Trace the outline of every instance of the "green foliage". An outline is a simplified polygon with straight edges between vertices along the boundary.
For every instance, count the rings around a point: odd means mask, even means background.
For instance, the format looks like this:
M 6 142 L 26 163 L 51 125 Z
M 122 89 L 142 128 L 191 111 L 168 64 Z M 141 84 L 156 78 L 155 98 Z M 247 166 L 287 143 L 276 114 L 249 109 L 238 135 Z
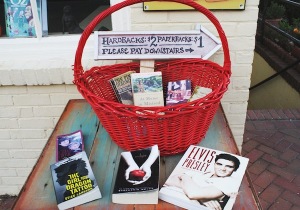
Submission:
M 283 17 L 285 13 L 286 9 L 284 6 L 275 2 L 271 2 L 271 5 L 267 8 L 265 18 L 268 19 L 278 19 Z

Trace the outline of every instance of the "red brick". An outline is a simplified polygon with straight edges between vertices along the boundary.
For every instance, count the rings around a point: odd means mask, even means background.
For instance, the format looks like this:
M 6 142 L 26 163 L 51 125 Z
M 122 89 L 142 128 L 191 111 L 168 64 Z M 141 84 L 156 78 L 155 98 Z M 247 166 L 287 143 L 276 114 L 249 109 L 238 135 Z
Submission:
M 261 112 L 261 110 L 256 110 L 255 113 L 258 119 L 263 120 L 266 118 L 264 116 Z
M 300 206 L 291 206 L 293 207 L 289 210 L 299 210 L 300 208 Z
M 300 120 L 294 120 L 296 121 L 292 121 L 292 122 L 296 128 L 300 128 Z
M 300 153 L 300 145 L 293 144 L 291 147 L 291 149 L 299 153 Z
M 257 179 L 258 176 L 257 175 L 250 172 L 249 171 L 250 178 L 252 181 L 252 182 Z
M 256 193 L 258 196 L 263 192 L 264 188 L 258 186 L 254 184 L 253 185 L 254 189 Z
M 288 166 L 287 168 L 291 171 L 292 171 L 296 174 L 300 174 L 300 166 L 299 168 L 300 164 L 300 159 L 298 159 L 299 157 L 298 158 L 293 160 Z
M 258 160 L 256 161 L 249 167 L 248 168 L 249 171 L 254 174 L 258 175 L 260 174 L 268 167 L 269 163 L 263 160 Z
M 263 159 L 267 161 L 268 162 L 269 162 L 277 166 L 282 167 L 286 167 L 288 164 L 286 162 L 279 159 L 268 154 L 264 154 L 266 155 L 263 155 Z
M 295 126 L 291 121 L 287 120 L 276 120 L 272 121 L 274 124 L 275 128 L 280 130 L 283 129 L 289 128 L 291 129 L 295 129 Z
M 277 119 L 277 120 L 281 119 L 276 110 L 272 109 L 270 109 L 269 112 L 272 117 L 272 119 Z
M 259 145 L 259 143 L 255 141 L 249 141 L 245 143 L 242 145 L 242 150 L 247 151 L 245 152 L 250 152 L 252 150 L 258 145 Z
M 247 158 L 249 158 L 249 161 L 253 163 L 254 162 L 258 160 L 263 154 L 263 152 L 256 149 L 253 150 L 246 155 Z
M 254 130 L 256 129 L 252 122 L 251 121 L 247 121 L 245 124 L 245 131 L 249 131 Z
M 291 111 L 294 115 L 296 118 L 296 119 L 300 119 L 300 111 L 296 109 L 291 109 Z
M 284 210 L 288 209 L 292 207 L 292 204 L 289 202 L 283 199 L 279 198 L 278 199 L 276 202 L 272 204 L 268 210 Z
M 259 199 L 262 209 L 263 210 L 267 210 L 270 206 L 271 204 L 267 202 L 262 199 Z
M 296 176 L 296 178 L 291 182 L 297 185 L 298 186 L 300 186 L 300 176 Z
M 281 119 L 288 119 L 288 118 L 285 113 L 284 113 L 282 109 L 278 109 L 277 112 L 277 113 Z
M 289 119 L 295 119 L 295 118 L 294 114 L 288 109 L 286 109 L 282 111 L 286 114 L 286 115 L 288 118 Z
M 275 147 L 275 149 L 281 152 L 283 152 L 287 150 L 292 144 L 290 141 L 283 140 L 279 142 Z
M 291 149 L 287 149 L 285 152 L 280 155 L 280 158 L 285 161 L 287 162 L 291 162 L 292 160 L 296 159 L 299 154 L 299 153 Z
M 292 192 L 300 194 L 298 193 L 300 193 L 300 189 L 299 186 L 295 186 L 293 183 L 289 182 L 285 179 L 281 177 L 276 177 L 278 178 L 274 179 L 274 184 L 278 185 L 278 186 L 283 188 Z
M 264 119 L 272 119 L 272 117 L 269 112 L 268 110 L 260 110 L 262 115 L 266 118 Z
M 272 203 L 276 201 L 276 200 L 280 195 L 283 191 L 283 189 L 275 185 L 271 184 L 262 192 L 261 196 L 260 194 L 260 198 L 261 198 L 266 201 L 270 203 Z
M 299 136 L 296 137 L 291 136 L 291 134 L 286 134 L 286 136 L 282 139 L 284 140 L 295 144 L 300 145 L 300 142 L 298 137 L 300 136 L 300 134 L 299 132 Z
M 290 182 L 291 182 L 295 179 L 296 175 L 285 168 L 275 167 L 277 166 L 272 165 L 268 167 L 268 169 L 269 171 L 274 173 L 284 178 Z
M 255 120 L 257 120 L 257 117 L 254 110 L 248 110 L 247 113 L 248 119 Z
M 263 188 L 265 188 L 270 185 L 269 184 L 273 182 L 277 176 L 277 175 L 266 170 L 267 171 L 265 171 L 259 175 L 253 183 Z
M 276 128 L 273 122 L 271 121 L 253 121 L 253 123 L 256 129 L 259 130 L 274 130 Z
M 299 194 L 293 193 L 289 191 L 284 191 L 284 193 L 280 196 L 284 199 L 294 204 L 295 205 L 300 206 L 300 199 Z
M 279 154 L 279 152 L 269 147 L 264 145 L 261 145 L 257 148 L 260 150 L 264 152 L 273 156 L 278 156 Z

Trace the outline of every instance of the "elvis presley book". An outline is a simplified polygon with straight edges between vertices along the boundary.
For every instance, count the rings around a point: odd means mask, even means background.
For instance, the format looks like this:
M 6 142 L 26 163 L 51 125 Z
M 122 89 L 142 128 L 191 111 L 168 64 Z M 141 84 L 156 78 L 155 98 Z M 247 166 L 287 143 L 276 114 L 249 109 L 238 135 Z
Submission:
M 159 192 L 159 199 L 160 199 L 183 208 L 195 210 L 197 209 L 208 210 L 213 206 L 218 206 L 218 209 L 231 210 L 235 202 L 236 196 L 238 196 L 239 188 L 249 160 L 247 158 L 233 154 L 204 147 L 191 145 L 184 154 L 162 187 Z

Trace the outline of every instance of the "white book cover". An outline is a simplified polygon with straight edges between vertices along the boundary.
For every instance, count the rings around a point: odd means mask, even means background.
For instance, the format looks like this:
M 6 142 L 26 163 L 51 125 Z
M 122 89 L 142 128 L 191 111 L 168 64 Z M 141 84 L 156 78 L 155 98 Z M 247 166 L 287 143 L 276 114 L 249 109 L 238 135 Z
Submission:
M 213 149 L 191 145 L 180 160 L 162 187 L 159 192 L 159 199 L 163 200 L 186 209 L 204 210 L 215 209 L 231 210 L 238 195 L 239 189 L 248 164 L 248 158 Z

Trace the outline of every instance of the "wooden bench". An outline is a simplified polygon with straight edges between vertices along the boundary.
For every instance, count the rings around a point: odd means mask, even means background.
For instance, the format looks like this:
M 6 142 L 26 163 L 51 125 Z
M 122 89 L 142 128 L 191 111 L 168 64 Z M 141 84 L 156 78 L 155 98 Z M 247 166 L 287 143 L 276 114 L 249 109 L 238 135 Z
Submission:
M 83 130 L 84 144 L 87 153 L 103 197 L 101 199 L 75 207 L 74 209 L 182 209 L 178 207 L 159 200 L 159 205 L 127 205 L 113 204 L 111 201 L 111 195 L 120 154 L 123 150 L 118 147 L 111 139 L 99 121 L 89 104 L 84 100 L 70 100 L 67 105 L 54 130 L 43 150 L 37 162 L 18 196 L 14 209 L 52 209 L 57 209 L 57 205 L 50 170 L 50 164 L 55 162 L 56 135 L 70 133 L 79 129 Z M 209 129 L 205 138 L 201 141 L 199 145 L 225 151 L 232 153 L 239 154 L 238 150 L 224 116 L 222 109 L 220 107 Z M 250 210 L 259 209 L 259 204 L 248 175 L 246 174 L 243 179 L 239 194 L 233 209 L 238 210 Z M 182 156 L 180 154 L 161 158 L 161 166 L 160 187 L 163 184 Z

